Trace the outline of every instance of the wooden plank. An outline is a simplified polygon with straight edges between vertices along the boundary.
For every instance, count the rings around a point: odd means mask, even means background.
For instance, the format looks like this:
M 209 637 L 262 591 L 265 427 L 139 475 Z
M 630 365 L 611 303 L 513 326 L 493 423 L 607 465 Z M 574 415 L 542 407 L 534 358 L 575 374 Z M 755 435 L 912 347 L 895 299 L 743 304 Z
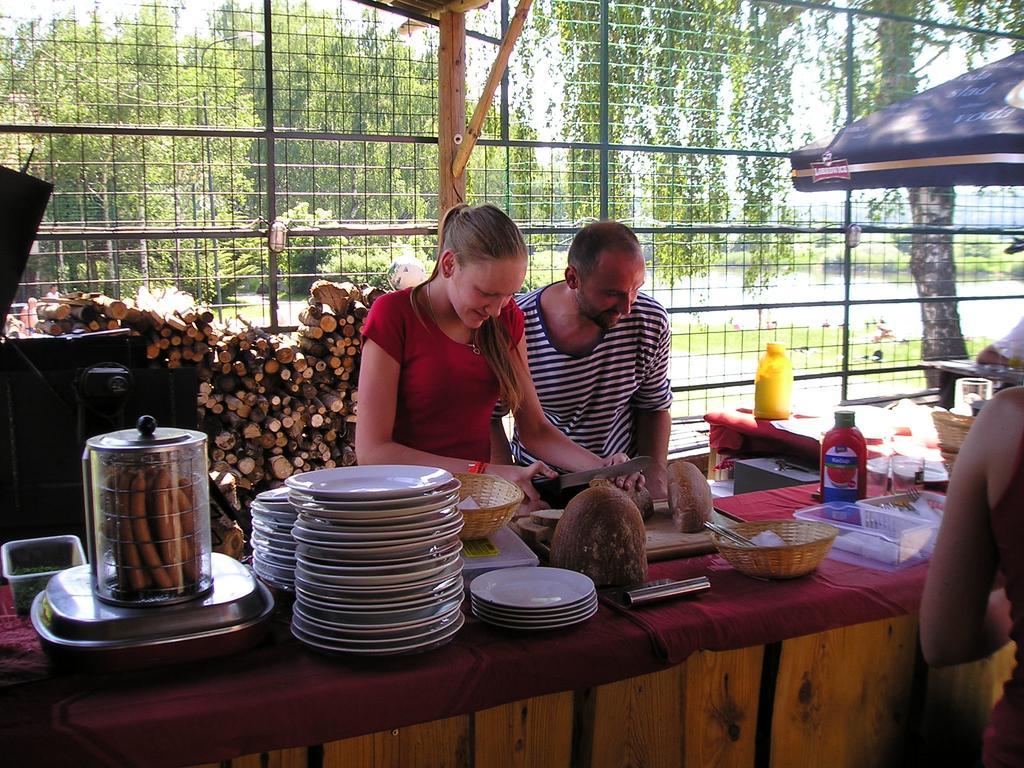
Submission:
M 980 757 L 983 730 L 986 726 L 994 703 L 1001 697 L 1003 684 L 1009 678 L 1014 666 L 1016 646 L 1011 642 L 992 655 L 981 660 L 945 668 L 930 668 L 927 674 L 926 695 L 922 729 L 923 739 L 921 765 L 974 765 Z
M 684 765 L 697 767 L 728 766 L 738 768 L 750 768 L 754 765 L 761 673 L 764 651 L 763 645 L 734 651 L 718 652 L 702 651 L 692 655 L 684 664 Z
M 647 768 L 675 768 L 683 765 L 682 665 L 667 670 L 596 687 L 579 695 L 577 711 L 578 755 L 576 765 L 586 768 L 611 768 L 619 766 L 643 766 Z
M 309 762 L 308 747 L 298 747 L 262 753 L 252 754 L 233 759 L 229 763 L 232 768 L 308 768 Z
M 497 89 L 506 70 L 511 53 L 524 25 L 533 0 L 519 0 L 516 10 L 510 22 L 498 51 L 481 95 L 453 162 L 452 175 L 456 178 L 462 177 L 472 151 L 480 135 L 486 115 L 490 107 Z
M 324 745 L 322 768 L 469 768 L 471 757 L 470 753 L 469 716 L 460 716 L 333 742 Z
M 679 557 L 690 557 L 715 552 L 716 548 L 706 532 L 692 533 L 684 533 L 677 531 L 672 518 L 655 514 L 645 522 L 647 558 L 649 562 Z
M 474 765 L 492 768 L 568 768 L 571 759 L 573 716 L 573 692 L 564 692 L 515 702 L 475 713 L 474 719 Z
M 826 765 L 830 768 L 904 766 L 916 649 L 917 618 L 909 616 L 851 626 L 785 641 L 782 646 L 776 685 L 771 732 L 771 765 L 777 767 Z
M 451 207 L 465 200 L 465 174 L 454 176 L 452 170 L 457 145 L 465 131 L 465 19 L 462 13 L 447 12 L 441 14 L 438 58 L 439 116 L 438 132 L 439 154 L 439 211 L 441 217 Z

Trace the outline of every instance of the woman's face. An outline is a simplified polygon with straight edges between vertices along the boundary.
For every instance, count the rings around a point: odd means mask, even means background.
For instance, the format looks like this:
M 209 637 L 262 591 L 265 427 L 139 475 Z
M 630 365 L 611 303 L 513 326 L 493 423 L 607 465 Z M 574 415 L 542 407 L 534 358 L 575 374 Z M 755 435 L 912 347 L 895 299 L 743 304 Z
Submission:
M 473 261 L 460 266 L 453 254 L 447 253 L 442 256 L 442 266 L 446 258 L 451 258 L 451 277 L 446 280 L 449 300 L 463 324 L 472 329 L 479 328 L 488 317 L 498 317 L 503 309 L 521 287 L 525 278 L 527 264 L 525 257 Z

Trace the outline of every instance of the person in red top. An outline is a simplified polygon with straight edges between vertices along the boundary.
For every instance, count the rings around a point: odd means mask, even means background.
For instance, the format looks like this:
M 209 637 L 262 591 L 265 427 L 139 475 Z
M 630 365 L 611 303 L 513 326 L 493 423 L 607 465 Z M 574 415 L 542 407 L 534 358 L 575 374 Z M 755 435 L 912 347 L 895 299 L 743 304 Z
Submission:
M 936 667 L 979 659 L 997 650 L 1010 639 L 1016 642 L 1016 666 L 992 712 L 983 740 L 983 762 L 986 768 L 1024 767 L 1024 504 L 1024 388 L 1015 387 L 999 393 L 985 405 L 974 422 L 957 457 L 949 485 L 944 515 L 923 594 L 920 618 L 921 645 L 926 662 Z M 1003 588 L 996 588 L 997 571 Z
M 439 254 L 432 276 L 422 285 L 383 296 L 374 302 L 363 326 L 364 339 L 360 368 L 356 452 L 360 464 L 398 463 L 441 467 L 450 471 L 481 471 L 500 476 L 520 486 L 531 505 L 539 501 L 530 479 L 539 474 L 554 477 L 545 460 L 571 471 L 597 468 L 627 460 L 622 453 L 604 459 L 572 442 L 550 423 L 542 412 L 527 366 L 523 314 L 511 298 L 522 286 L 527 266 L 527 249 L 517 226 L 496 207 L 458 205 L 448 211 L 441 222 Z M 526 467 L 485 463 L 490 459 L 490 416 L 499 397 L 512 410 L 521 437 L 540 460 Z

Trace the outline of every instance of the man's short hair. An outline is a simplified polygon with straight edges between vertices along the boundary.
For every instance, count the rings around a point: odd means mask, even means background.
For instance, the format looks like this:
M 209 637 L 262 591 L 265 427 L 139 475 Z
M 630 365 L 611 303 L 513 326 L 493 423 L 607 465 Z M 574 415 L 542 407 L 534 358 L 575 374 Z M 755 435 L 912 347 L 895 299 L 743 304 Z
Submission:
M 609 249 L 634 249 L 639 252 L 642 248 L 636 236 L 628 226 L 615 221 L 599 221 L 586 225 L 575 235 L 568 252 L 568 263 L 573 266 L 581 277 L 585 277 L 593 271 L 602 251 Z

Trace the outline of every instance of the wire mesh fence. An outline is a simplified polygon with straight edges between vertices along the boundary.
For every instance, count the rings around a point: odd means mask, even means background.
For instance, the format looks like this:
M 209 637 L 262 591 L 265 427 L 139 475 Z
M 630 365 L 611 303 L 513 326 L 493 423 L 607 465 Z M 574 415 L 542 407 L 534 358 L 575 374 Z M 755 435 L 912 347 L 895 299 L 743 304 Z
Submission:
M 750 402 L 756 362 L 768 340 L 791 348 L 802 402 L 899 396 L 929 388 L 922 357 L 974 353 L 1024 315 L 1024 268 L 1020 256 L 1003 253 L 1011 235 L 1024 229 L 1020 192 L 1011 188 L 960 188 L 920 195 L 901 190 L 809 195 L 792 192 L 786 152 L 860 116 L 1022 46 L 1020 13 L 998 18 L 976 2 L 934 7 L 917 19 L 779 0 L 738 4 L 707 0 L 693 3 L 537 0 L 467 169 L 469 201 L 495 203 L 522 225 L 531 252 L 526 289 L 561 279 L 573 231 L 589 220 L 615 217 L 636 229 L 649 263 L 647 288 L 672 314 L 673 415 L 684 417 Z M 274 328 L 293 326 L 311 281 L 324 276 L 388 286 L 398 264 L 418 264 L 428 274 L 434 258 L 438 168 L 437 26 L 433 21 L 350 0 L 282 0 L 278 2 L 51 0 L 26 9 L 0 8 L 0 161 L 55 182 L 55 193 L 19 298 L 42 294 L 50 285 L 130 296 L 143 285 L 168 284 L 192 292 L 225 317 L 238 314 Z M 467 15 L 467 109 L 475 105 L 511 12 L 507 0 Z M 277 218 L 290 226 L 289 246 L 279 255 L 266 249 L 266 228 Z M 926 245 L 944 254 L 946 268 L 920 272 L 915 249 Z M 854 223 L 862 229 L 859 246 L 847 247 L 847 232 Z M 941 334 L 929 317 L 946 317 Z

